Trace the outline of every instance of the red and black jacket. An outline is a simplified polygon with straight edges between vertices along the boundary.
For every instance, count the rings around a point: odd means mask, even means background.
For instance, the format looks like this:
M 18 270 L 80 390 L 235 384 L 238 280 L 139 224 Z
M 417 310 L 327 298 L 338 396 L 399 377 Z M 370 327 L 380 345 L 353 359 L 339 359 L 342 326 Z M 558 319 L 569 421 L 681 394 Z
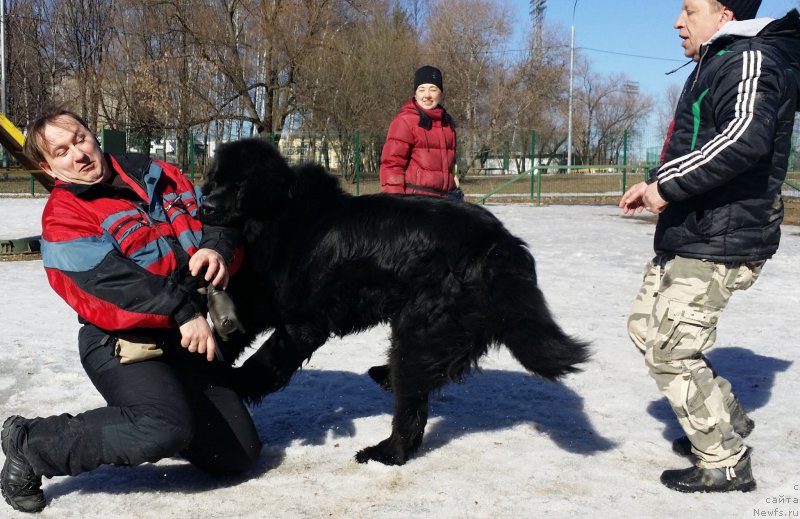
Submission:
M 174 166 L 149 159 L 142 155 L 131 154 L 118 156 L 105 155 L 114 173 L 112 179 L 101 184 L 85 185 L 57 182 L 44 209 L 42 219 L 42 259 L 51 286 L 78 314 L 81 319 L 108 331 L 148 328 L 170 328 L 184 323 L 206 310 L 196 291 L 197 285 L 188 270 L 188 260 L 199 248 L 211 248 L 219 252 L 233 271 L 241 261 L 240 236 L 230 229 L 203 227 L 198 219 L 198 206 L 202 199 L 202 193 Z

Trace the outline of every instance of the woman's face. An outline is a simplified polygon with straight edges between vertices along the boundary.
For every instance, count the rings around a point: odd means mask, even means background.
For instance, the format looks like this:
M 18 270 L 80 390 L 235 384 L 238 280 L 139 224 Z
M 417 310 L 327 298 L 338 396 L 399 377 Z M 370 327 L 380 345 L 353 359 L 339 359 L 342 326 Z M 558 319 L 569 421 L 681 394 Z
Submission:
M 415 91 L 415 99 L 418 105 L 425 109 L 432 109 L 439 105 L 442 96 L 442 92 L 435 84 L 420 84 Z

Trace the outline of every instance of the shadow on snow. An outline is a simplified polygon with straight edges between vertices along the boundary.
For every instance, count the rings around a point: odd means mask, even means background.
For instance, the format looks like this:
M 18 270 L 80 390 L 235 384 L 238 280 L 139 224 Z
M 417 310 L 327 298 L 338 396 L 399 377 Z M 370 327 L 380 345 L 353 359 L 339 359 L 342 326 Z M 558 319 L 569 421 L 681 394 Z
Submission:
M 588 454 L 611 449 L 614 445 L 596 433 L 584 412 L 582 398 L 564 384 L 550 382 L 522 372 L 482 370 L 466 378 L 463 383 L 446 385 L 439 393 L 431 396 L 429 419 L 419 456 L 446 445 L 451 441 L 466 434 L 500 430 L 523 424 L 531 424 L 533 434 L 545 434 L 562 449 L 575 453 Z M 385 416 L 385 425 L 377 428 L 382 431 L 380 437 L 363 436 L 363 447 L 377 443 L 390 434 L 393 399 L 391 392 L 380 390 L 368 376 L 351 372 L 304 370 L 297 374 L 291 383 L 282 391 L 268 396 L 255 412 L 257 426 L 267 445 L 286 448 L 293 442 L 320 446 L 329 437 L 356 437 L 355 419 L 379 415 Z
M 255 467 L 243 476 L 223 478 L 211 477 L 195 469 L 187 463 L 160 465 L 145 464 L 137 467 L 103 467 L 92 472 L 46 484 L 45 491 L 49 499 L 73 493 L 123 493 L 150 491 L 191 493 L 229 486 L 258 477 L 283 463 L 286 449 L 293 444 L 322 446 L 329 438 L 358 437 L 360 448 L 378 443 L 390 434 L 393 398 L 390 392 L 382 390 L 365 374 L 338 371 L 302 370 L 285 389 L 266 397 L 260 406 L 253 408 L 254 420 L 265 446 Z M 613 449 L 615 444 L 599 435 L 584 412 L 583 399 L 565 385 L 540 379 L 523 372 L 482 370 L 470 376 L 461 384 L 448 384 L 437 394 L 431 395 L 429 420 L 422 446 L 415 457 L 421 457 L 467 434 L 497 431 L 529 423 L 531 436 L 545 435 L 564 451 L 581 454 L 590 454 Z M 370 429 L 380 431 L 378 436 L 357 432 L 356 419 L 380 416 L 386 423 Z M 520 453 L 510 452 L 511 457 Z

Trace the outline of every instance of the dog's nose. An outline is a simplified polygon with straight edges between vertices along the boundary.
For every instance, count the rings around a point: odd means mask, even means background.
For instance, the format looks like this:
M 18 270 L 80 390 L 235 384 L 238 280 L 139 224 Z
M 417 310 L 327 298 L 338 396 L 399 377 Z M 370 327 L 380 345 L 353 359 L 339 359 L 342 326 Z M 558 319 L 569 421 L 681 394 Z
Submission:
M 206 222 L 204 223 L 209 223 L 209 220 L 213 218 L 217 211 L 216 204 L 206 199 L 203 203 L 198 210 L 198 215 L 201 220 Z
M 206 198 L 202 203 L 199 208 L 201 214 L 209 214 L 213 213 L 216 209 L 216 204 L 211 198 Z

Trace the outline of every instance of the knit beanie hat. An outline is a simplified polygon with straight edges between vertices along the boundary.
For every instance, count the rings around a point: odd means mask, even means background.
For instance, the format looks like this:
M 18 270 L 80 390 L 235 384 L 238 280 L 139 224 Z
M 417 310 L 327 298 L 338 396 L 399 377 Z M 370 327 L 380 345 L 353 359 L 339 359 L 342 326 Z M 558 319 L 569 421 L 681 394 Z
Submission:
M 416 70 L 414 77 L 414 91 L 422 84 L 432 84 L 437 86 L 443 92 L 443 79 L 441 71 L 439 69 L 432 66 L 423 66 Z
M 761 3 L 761 0 L 720 0 L 723 5 L 733 12 L 735 19 L 739 21 L 752 19 L 755 18 L 756 14 Z

